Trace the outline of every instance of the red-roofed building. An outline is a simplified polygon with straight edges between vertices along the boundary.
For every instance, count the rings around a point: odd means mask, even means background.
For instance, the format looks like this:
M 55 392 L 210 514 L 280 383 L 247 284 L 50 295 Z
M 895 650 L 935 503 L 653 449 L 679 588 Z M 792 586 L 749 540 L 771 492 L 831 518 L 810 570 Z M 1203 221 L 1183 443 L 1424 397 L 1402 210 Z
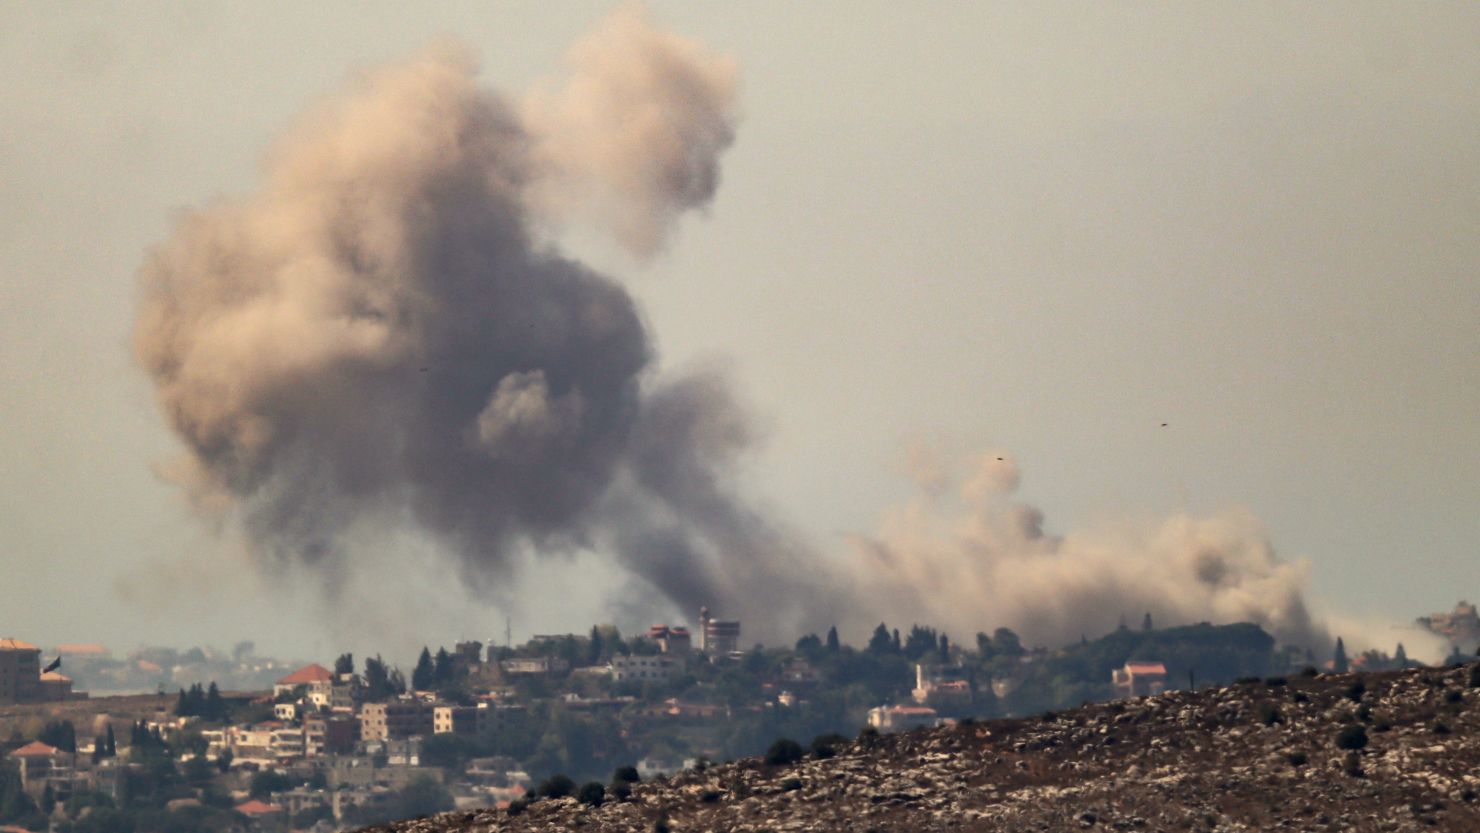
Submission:
M 1128 661 L 1123 668 L 1112 670 L 1112 685 L 1118 697 L 1125 698 L 1157 695 L 1165 691 L 1167 686 L 1167 672 L 1163 663 L 1147 661 Z
M 9 756 L 18 763 L 20 776 L 23 788 L 36 797 L 41 794 L 47 781 L 52 780 L 69 783 L 72 774 L 74 755 L 39 741 L 33 741 L 11 752 Z
M 60 702 L 76 698 L 73 691 L 73 682 L 71 678 L 54 671 L 42 674 L 39 681 L 40 699 L 46 702 Z
M 276 828 L 281 826 L 285 816 L 283 808 L 256 799 L 252 799 L 236 806 L 235 811 L 248 818 L 255 828 Z
M 14 638 L 0 638 L 0 704 L 10 704 L 35 702 L 41 697 L 39 649 L 35 646 Z
M 274 696 L 278 697 L 284 694 L 290 694 L 301 687 L 305 690 L 305 697 L 316 706 L 327 707 L 331 704 L 334 674 L 326 668 L 316 663 L 304 667 L 277 681 L 274 687 Z

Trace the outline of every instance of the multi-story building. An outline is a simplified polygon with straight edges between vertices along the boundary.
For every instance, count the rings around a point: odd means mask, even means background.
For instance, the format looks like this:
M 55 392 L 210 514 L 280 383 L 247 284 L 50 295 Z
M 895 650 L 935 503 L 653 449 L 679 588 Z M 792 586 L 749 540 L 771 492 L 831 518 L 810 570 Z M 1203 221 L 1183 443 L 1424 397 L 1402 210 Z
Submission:
M 311 757 L 342 754 L 352 751 L 359 738 L 360 724 L 353 716 L 341 713 L 331 715 L 311 716 L 304 721 L 304 732 L 305 754 Z
M 17 765 L 22 787 L 35 798 L 39 798 L 47 785 L 52 785 L 55 793 L 58 787 L 69 787 L 73 769 L 74 758 L 72 754 L 35 740 L 11 752 L 9 756 Z
M 717 620 L 710 617 L 708 607 L 702 607 L 700 613 L 700 650 L 712 656 L 725 656 L 739 651 L 741 632 L 741 623 L 736 620 Z
M 281 679 L 274 686 L 274 697 L 280 697 L 286 694 L 291 694 L 301 687 L 305 692 L 305 698 L 316 707 L 329 708 L 332 702 L 332 691 L 335 678 L 334 674 L 322 666 L 315 663 L 304 667 Z
M 402 699 L 383 703 L 371 703 L 361 706 L 360 719 L 360 739 L 368 741 L 402 739 L 418 735 L 429 735 L 433 733 L 433 705 L 413 699 Z
M 464 736 L 472 736 L 484 733 L 487 729 L 489 709 L 485 707 L 449 705 L 438 705 L 433 707 L 433 734 L 452 734 Z
M 648 639 L 656 643 L 663 653 L 680 655 L 689 653 L 691 649 L 691 636 L 687 628 L 681 627 L 670 627 L 662 624 L 652 626 L 646 635 Z
M 671 655 L 619 655 L 612 657 L 610 664 L 612 679 L 617 682 L 636 681 L 666 681 L 677 675 L 680 664 Z
M 561 673 L 569 669 L 569 664 L 566 660 L 555 657 L 544 656 L 542 657 L 533 657 L 513 658 L 500 661 L 499 665 L 503 673 L 508 674 L 548 675 Z
M 35 646 L 14 638 L 0 638 L 0 704 L 9 704 L 35 702 L 41 698 L 40 667 L 40 650 Z

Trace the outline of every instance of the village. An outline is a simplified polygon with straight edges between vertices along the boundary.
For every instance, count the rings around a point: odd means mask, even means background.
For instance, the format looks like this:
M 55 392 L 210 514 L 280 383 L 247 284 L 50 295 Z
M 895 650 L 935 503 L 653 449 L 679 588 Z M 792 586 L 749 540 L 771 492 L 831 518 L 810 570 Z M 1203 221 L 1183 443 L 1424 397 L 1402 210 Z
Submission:
M 32 644 L 13 639 L 0 640 L 0 704 L 48 718 L 30 738 L 13 723 L 0 784 L 0 824 L 69 833 L 122 829 L 145 817 L 181 830 L 333 831 L 455 808 L 508 807 L 557 779 L 603 781 L 619 770 L 643 780 L 759 752 L 777 738 L 812 739 L 930 727 L 966 718 L 1010 715 L 1217 684 L 1260 674 L 1293 671 L 1314 660 L 1309 652 L 1282 646 L 1257 626 L 1200 624 L 1157 630 L 1148 614 L 1140 625 L 1059 649 L 1029 648 L 1007 627 L 977 635 L 974 644 L 959 645 L 934 629 L 916 624 L 905 634 L 880 624 L 862 649 L 843 644 L 835 630 L 802 636 L 792 648 L 743 647 L 741 622 L 714 618 L 704 609 L 695 627 L 658 625 L 626 639 L 613 626 L 593 626 L 587 634 L 540 635 L 519 646 L 460 641 L 450 649 L 424 650 L 409 679 L 378 657 L 339 656 L 330 666 L 311 662 L 277 678 L 270 691 L 223 691 L 212 682 L 142 699 L 143 706 L 125 714 L 124 698 L 87 698 Z M 1348 659 L 1340 642 L 1325 668 L 1391 668 L 1410 664 L 1399 645 L 1396 657 L 1370 652 Z

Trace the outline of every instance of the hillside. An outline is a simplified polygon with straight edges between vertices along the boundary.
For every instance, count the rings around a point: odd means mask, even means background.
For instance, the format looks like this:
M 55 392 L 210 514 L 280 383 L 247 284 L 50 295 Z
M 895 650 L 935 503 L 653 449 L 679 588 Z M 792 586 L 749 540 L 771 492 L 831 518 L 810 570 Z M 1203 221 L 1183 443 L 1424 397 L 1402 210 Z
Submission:
M 572 798 L 542 799 L 517 815 L 495 810 L 449 814 L 377 828 L 405 833 L 453 831 L 774 831 L 907 831 L 1132 830 L 1161 831 L 1264 830 L 1480 830 L 1480 666 L 1356 675 L 1327 675 L 1251 681 L 1228 687 L 1095 705 L 1029 719 L 997 720 L 840 743 L 832 757 L 774 766 L 754 758 L 683 773 L 663 781 L 635 785 L 629 799 L 589 807 Z

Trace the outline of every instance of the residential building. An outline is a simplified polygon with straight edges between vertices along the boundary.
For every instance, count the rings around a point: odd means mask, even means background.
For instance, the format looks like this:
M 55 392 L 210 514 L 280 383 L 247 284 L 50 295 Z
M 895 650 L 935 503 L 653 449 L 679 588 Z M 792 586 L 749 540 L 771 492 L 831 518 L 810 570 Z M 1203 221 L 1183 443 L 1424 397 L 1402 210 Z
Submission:
M 14 638 L 0 638 L 0 704 L 35 703 L 40 697 L 40 650 L 35 646 Z
M 48 784 L 69 786 L 75 760 L 72 754 L 38 741 L 34 741 L 12 751 L 8 756 L 16 763 L 23 788 L 35 798 L 40 796 Z
M 305 754 L 310 757 L 345 754 L 351 752 L 359 739 L 360 723 L 353 716 L 341 713 L 327 715 L 311 716 L 304 721 Z
M 362 706 L 359 718 L 360 724 L 360 736 L 362 740 L 379 740 L 402 739 L 417 735 L 428 735 L 433 733 L 433 705 L 413 699 L 401 699 L 384 703 L 370 703 Z
M 304 697 L 316 707 L 330 708 L 332 700 L 332 692 L 335 676 L 326 668 L 316 663 L 304 667 L 281 679 L 274 686 L 274 697 L 280 697 L 286 694 L 290 695 L 300 687 L 305 690 Z
M 938 724 L 938 713 L 932 707 L 896 705 L 894 706 L 882 706 L 871 709 L 868 714 L 868 724 L 882 732 L 894 732 L 934 726 Z
M 700 650 L 712 656 L 725 656 L 738 652 L 741 633 L 741 625 L 739 621 L 728 621 L 712 619 L 707 607 L 702 607 L 700 613 Z
M 490 711 L 487 707 L 448 705 L 443 704 L 433 707 L 433 734 L 453 734 L 463 736 L 474 736 L 485 732 Z
M 352 673 L 335 674 L 331 684 L 329 706 L 334 711 L 353 712 L 363 700 L 366 688 L 362 679 L 359 675 Z
M 466 672 L 482 663 L 483 644 L 478 641 L 466 641 L 456 643 L 452 657 L 454 663 L 461 671 Z
M 73 679 L 54 671 L 40 674 L 38 692 L 38 700 L 45 702 L 62 702 L 74 699 L 86 699 L 86 694 L 73 692 Z
M 673 656 L 660 654 L 647 656 L 637 655 L 618 655 L 612 657 L 610 664 L 612 679 L 617 682 L 636 681 L 666 681 L 676 676 L 680 668 L 679 662 Z
M 1118 698 L 1126 698 L 1156 695 L 1166 691 L 1167 673 L 1163 663 L 1147 661 L 1129 661 L 1122 668 L 1112 670 L 1112 685 Z
M 566 660 L 550 656 L 534 657 L 512 658 L 500 661 L 499 666 L 503 673 L 510 674 L 550 675 L 562 673 L 568 670 L 570 666 Z
M 691 651 L 691 635 L 687 628 L 656 624 L 651 627 L 646 636 L 658 646 L 660 651 L 666 654 L 684 655 Z

